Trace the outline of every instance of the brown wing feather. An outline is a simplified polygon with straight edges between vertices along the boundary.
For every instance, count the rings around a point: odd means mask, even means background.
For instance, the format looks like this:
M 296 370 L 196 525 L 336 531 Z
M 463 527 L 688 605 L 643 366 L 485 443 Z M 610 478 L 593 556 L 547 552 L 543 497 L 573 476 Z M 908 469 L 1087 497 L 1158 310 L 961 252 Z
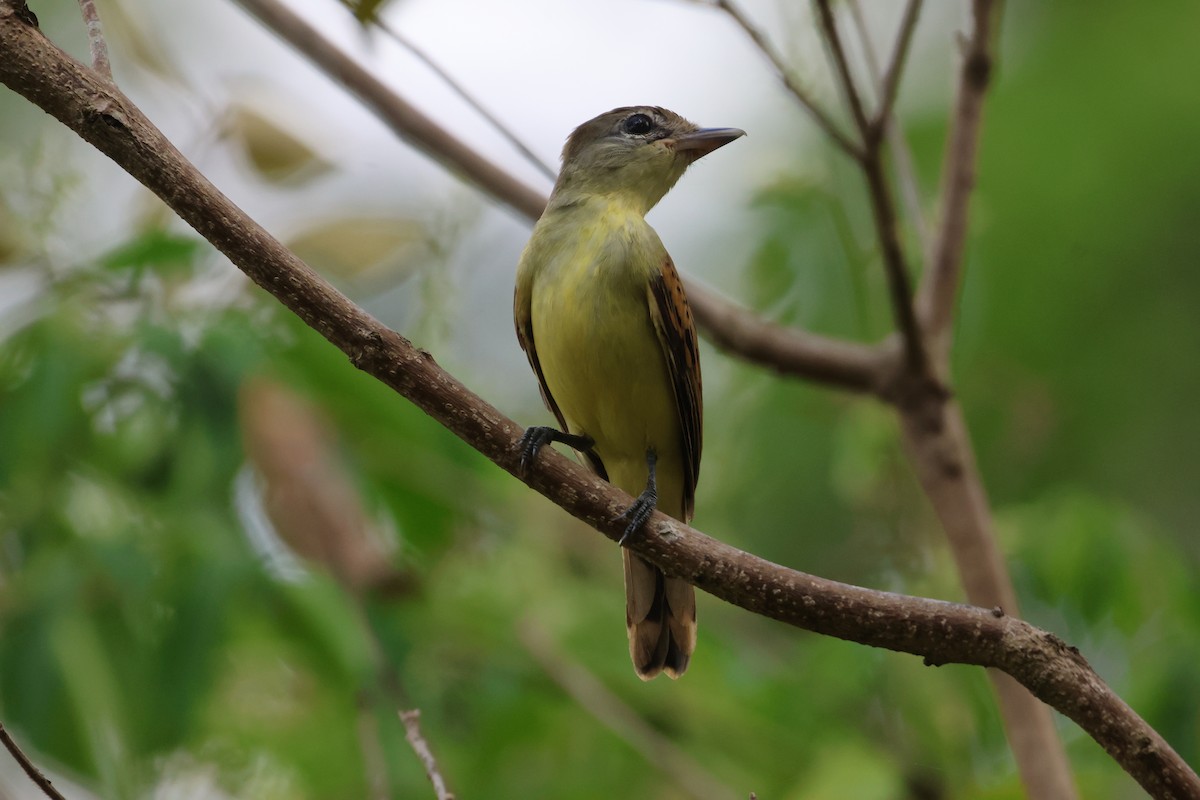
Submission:
M 694 507 L 694 495 L 699 473 L 702 442 L 702 385 L 697 338 L 694 322 L 682 283 L 669 255 L 664 258 L 660 273 L 649 285 L 649 302 L 651 315 L 668 367 L 683 435 L 684 461 L 685 471 L 684 522 L 690 521 Z

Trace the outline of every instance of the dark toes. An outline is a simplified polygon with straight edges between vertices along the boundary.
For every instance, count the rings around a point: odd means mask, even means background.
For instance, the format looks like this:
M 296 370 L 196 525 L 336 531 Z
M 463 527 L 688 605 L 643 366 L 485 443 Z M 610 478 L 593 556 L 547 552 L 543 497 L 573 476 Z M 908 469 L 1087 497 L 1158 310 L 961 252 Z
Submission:
M 623 546 L 631 537 L 638 532 L 654 513 L 656 506 L 656 497 L 641 496 L 623 513 L 615 519 L 629 521 L 622 537 L 618 540 L 618 544 Z

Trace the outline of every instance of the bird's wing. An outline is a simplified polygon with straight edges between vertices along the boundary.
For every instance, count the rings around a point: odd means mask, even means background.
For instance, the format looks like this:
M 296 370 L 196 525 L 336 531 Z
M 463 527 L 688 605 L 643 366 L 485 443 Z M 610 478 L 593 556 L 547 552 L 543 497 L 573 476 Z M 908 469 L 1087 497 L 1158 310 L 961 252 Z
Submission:
M 686 523 L 691 518 L 694 507 L 694 494 L 699 472 L 702 443 L 702 386 L 697 337 L 692 315 L 681 280 L 669 255 L 664 254 L 660 273 L 650 281 L 648 296 L 650 313 L 668 368 L 683 436 L 685 479 L 683 504 Z
M 533 329 L 531 308 L 532 292 L 531 281 L 525 280 L 523 274 L 519 274 L 514 294 L 514 319 L 518 341 L 538 379 L 540 392 L 545 404 L 555 417 L 563 433 L 571 433 L 565 418 L 549 390 L 537 353 Z M 601 478 L 608 479 L 605 467 L 594 451 L 586 451 L 585 455 L 592 468 Z

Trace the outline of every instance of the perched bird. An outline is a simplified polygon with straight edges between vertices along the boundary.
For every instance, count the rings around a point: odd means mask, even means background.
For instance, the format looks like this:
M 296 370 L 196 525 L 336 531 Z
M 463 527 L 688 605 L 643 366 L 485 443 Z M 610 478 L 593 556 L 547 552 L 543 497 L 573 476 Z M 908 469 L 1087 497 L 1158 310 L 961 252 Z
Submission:
M 628 522 L 622 543 L 635 533 L 657 508 L 685 523 L 692 517 L 702 444 L 701 374 L 694 324 L 680 278 L 662 242 L 644 217 L 697 159 L 745 134 L 734 128 L 701 128 L 663 107 L 640 106 L 614 109 L 579 126 L 564 145 L 562 168 L 548 204 L 521 257 L 516 280 L 514 311 L 518 338 L 541 385 L 542 396 L 562 428 L 531 427 L 522 440 L 522 465 L 526 467 L 545 443 L 558 440 L 583 453 L 598 474 L 638 498 L 622 517 Z M 697 639 L 694 588 L 624 549 L 626 609 L 630 651 L 636 673 L 645 681 L 664 671 L 674 679 L 685 673 Z

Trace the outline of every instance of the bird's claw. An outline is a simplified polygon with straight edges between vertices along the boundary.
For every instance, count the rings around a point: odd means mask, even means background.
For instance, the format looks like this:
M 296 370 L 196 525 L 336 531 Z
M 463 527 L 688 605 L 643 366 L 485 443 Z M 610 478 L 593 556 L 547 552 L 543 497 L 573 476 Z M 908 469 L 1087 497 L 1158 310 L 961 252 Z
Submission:
M 656 509 L 657 499 L 657 493 L 647 490 L 640 495 L 623 513 L 614 519 L 614 521 L 628 520 L 628 525 L 618 542 L 619 546 L 624 546 L 629 539 L 640 530 L 653 514 Z
M 518 466 L 521 476 L 526 476 L 539 451 L 546 445 L 553 442 L 560 442 L 582 452 L 590 452 L 595 442 L 590 436 L 567 433 L 548 426 L 531 426 L 525 430 L 517 445 L 520 455 Z
M 517 445 L 520 455 L 518 467 L 522 476 L 527 475 L 530 467 L 541 448 L 554 440 L 554 435 L 559 432 L 547 426 L 531 426 L 525 430 Z

